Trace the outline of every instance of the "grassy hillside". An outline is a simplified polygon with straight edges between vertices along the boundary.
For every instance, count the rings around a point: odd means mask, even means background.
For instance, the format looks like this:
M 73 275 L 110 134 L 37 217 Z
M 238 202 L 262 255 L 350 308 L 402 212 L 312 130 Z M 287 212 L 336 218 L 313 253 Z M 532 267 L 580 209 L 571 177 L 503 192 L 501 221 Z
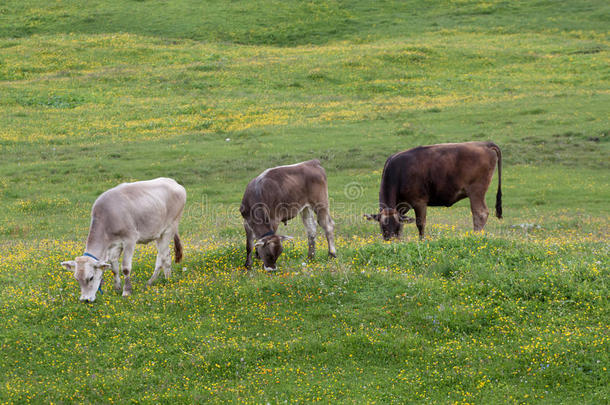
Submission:
M 4 118 L 1 137 L 3 156 L 2 209 L 12 213 L 0 232 L 6 238 L 59 236 L 78 225 L 78 234 L 85 234 L 91 202 L 105 189 L 122 181 L 167 175 L 178 178 L 188 189 L 191 202 L 202 204 L 238 204 L 247 181 L 266 167 L 318 157 L 329 172 L 332 199 L 345 203 L 344 186 L 356 180 L 363 186 L 359 204 L 374 205 L 382 165 L 389 154 L 409 147 L 437 142 L 491 139 L 502 145 L 506 164 L 507 206 L 518 208 L 508 215 L 545 204 L 554 209 L 567 207 L 599 213 L 608 197 L 608 151 L 607 90 L 599 84 L 607 82 L 608 65 L 605 51 L 590 53 L 591 49 L 606 49 L 602 39 L 580 40 L 559 35 L 493 35 L 442 31 L 413 39 L 391 40 L 359 45 L 346 44 L 285 48 L 201 44 L 185 40 L 173 45 L 162 40 L 131 35 L 64 35 L 5 41 L 4 63 L 1 68 Z M 541 192 L 533 195 L 523 175 L 567 180 L 561 187 L 532 187 Z M 216 226 L 188 230 L 202 235 L 216 231 Z
M 264 0 L 260 1 L 180 0 L 169 2 L 157 0 L 110 0 L 102 2 L 65 0 L 52 3 L 42 0 L 6 0 L 0 11 L 5 22 L 0 29 L 0 37 L 25 37 L 37 34 L 59 34 L 63 33 L 104 34 L 120 32 L 171 39 L 189 39 L 208 42 L 225 42 L 241 44 L 290 46 L 309 44 L 323 44 L 339 40 L 358 42 L 400 37 L 416 37 L 422 34 L 446 29 L 470 32 L 491 32 L 505 34 L 543 32 L 569 32 L 593 31 L 604 33 L 609 21 L 610 6 L 604 1 L 596 0 L 559 2 L 542 0 L 524 2 L 460 0 L 456 1 L 383 0 L 372 2 L 364 0 L 345 1 L 337 0 L 332 1 Z
M 0 244 L 0 402 L 307 402 L 603 403 L 608 401 L 608 202 L 610 198 L 608 3 L 600 1 L 377 1 L 132 1 L 8 1 L 0 5 Z M 78 285 L 58 264 L 83 252 L 91 205 L 99 193 L 121 182 L 170 175 L 185 186 L 189 197 L 181 228 L 185 243 L 186 263 L 174 266 L 174 278 L 144 290 L 154 262 L 154 247 L 137 247 L 133 297 L 125 299 L 109 290 L 92 306 L 77 303 Z M 406 227 L 404 240 L 382 243 L 377 226 L 362 219 L 362 214 L 376 211 L 380 172 L 387 155 L 419 144 L 493 139 L 503 150 L 504 221 L 490 218 L 485 235 L 473 235 L 467 200 L 449 209 L 431 208 L 428 214 L 429 239 L 417 242 L 415 226 Z M 316 261 L 305 263 L 306 235 L 298 218 L 280 231 L 297 237 L 281 257 L 279 275 L 243 274 L 243 233 L 238 208 L 246 183 L 266 167 L 319 158 L 328 173 L 332 214 L 337 223 L 338 261 L 327 261 L 323 238 Z M 487 199 L 491 206 L 496 186 L 495 179 Z

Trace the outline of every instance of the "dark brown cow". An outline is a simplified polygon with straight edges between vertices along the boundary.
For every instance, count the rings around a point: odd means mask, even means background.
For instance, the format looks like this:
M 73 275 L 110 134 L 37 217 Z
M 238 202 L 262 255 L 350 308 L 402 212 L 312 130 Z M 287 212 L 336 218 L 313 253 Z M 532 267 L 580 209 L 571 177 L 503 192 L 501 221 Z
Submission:
M 241 214 L 244 219 L 244 226 L 246 233 L 246 248 L 247 254 L 245 266 L 250 270 L 252 263 L 252 246 L 256 247 L 257 256 L 262 259 L 265 270 L 272 271 L 276 269 L 276 262 L 283 249 L 281 242 L 292 237 L 275 234 L 280 222 L 286 222 L 300 213 L 308 235 L 308 258 L 312 258 L 315 253 L 316 224 L 313 215 L 316 214 L 318 224 L 324 229 L 328 243 L 329 255 L 336 258 L 336 252 L 334 244 L 334 223 L 329 214 L 329 208 L 326 173 L 317 159 L 297 164 L 272 168 L 266 170 L 248 184 L 245 191 L 240 209 Z
M 484 228 L 489 214 L 485 201 L 485 194 L 491 182 L 496 163 L 498 167 L 498 188 L 496 198 L 496 216 L 502 219 L 501 192 L 501 150 L 494 142 L 468 142 L 423 146 L 418 147 L 392 155 L 386 161 L 382 175 L 379 198 L 380 214 L 365 215 L 366 219 L 379 221 L 384 240 L 400 236 L 404 222 L 413 222 L 413 218 L 408 218 L 404 215 L 413 207 L 420 238 L 423 238 L 426 219 L 426 210 L 428 206 L 451 206 L 458 201 L 467 197 L 470 201 L 474 230 L 479 231 Z

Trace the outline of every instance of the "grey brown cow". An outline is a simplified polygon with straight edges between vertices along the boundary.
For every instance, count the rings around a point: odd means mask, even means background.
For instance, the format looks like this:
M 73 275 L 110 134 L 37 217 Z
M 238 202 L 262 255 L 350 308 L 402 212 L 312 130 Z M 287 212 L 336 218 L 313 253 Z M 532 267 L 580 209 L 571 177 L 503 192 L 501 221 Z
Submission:
M 316 223 L 314 219 L 314 213 L 318 223 L 325 232 L 328 244 L 328 252 L 331 257 L 336 257 L 334 242 L 334 223 L 330 216 L 326 173 L 317 159 L 300 163 L 267 169 L 249 183 L 246 188 L 240 208 L 246 234 L 246 258 L 245 267 L 250 270 L 252 263 L 252 250 L 255 246 L 257 255 L 263 262 L 265 270 L 272 271 L 276 269 L 276 262 L 283 250 L 282 242 L 292 237 L 276 234 L 279 224 L 289 220 L 300 214 L 308 236 L 308 257 L 313 258 L 315 251 Z
M 413 207 L 416 217 L 415 221 L 420 235 L 423 239 L 426 220 L 426 211 L 428 206 L 451 206 L 458 201 L 468 197 L 470 201 L 474 230 L 479 231 L 484 228 L 489 214 L 485 201 L 485 194 L 491 182 L 496 164 L 498 168 L 498 187 L 496 197 L 496 216 L 502 219 L 501 186 L 502 160 L 500 147 L 492 142 L 467 142 L 442 144 L 418 147 L 394 154 L 387 159 L 382 174 L 379 197 L 380 213 L 365 215 L 366 219 L 379 221 L 383 238 L 387 240 L 401 235 L 403 223 L 414 222 L 412 218 L 406 217 L 406 213 Z
M 99 196 L 92 207 L 91 222 L 85 253 L 73 260 L 60 263 L 67 269 L 72 271 L 81 288 L 81 301 L 93 302 L 101 285 L 104 270 L 111 268 L 114 274 L 114 286 L 117 291 L 121 289 L 119 258 L 123 252 L 122 269 L 125 279 L 122 296 L 129 296 L 132 292 L 131 278 L 132 258 L 136 244 L 144 244 L 154 240 L 157 246 L 157 255 L 155 269 L 147 285 L 154 283 L 162 269 L 166 278 L 171 276 L 171 261 L 169 245 L 173 238 L 175 250 L 175 261 L 180 262 L 182 255 L 182 247 L 178 232 L 179 223 L 186 201 L 186 190 L 171 178 L 158 178 L 153 180 L 125 183 L 106 191 Z

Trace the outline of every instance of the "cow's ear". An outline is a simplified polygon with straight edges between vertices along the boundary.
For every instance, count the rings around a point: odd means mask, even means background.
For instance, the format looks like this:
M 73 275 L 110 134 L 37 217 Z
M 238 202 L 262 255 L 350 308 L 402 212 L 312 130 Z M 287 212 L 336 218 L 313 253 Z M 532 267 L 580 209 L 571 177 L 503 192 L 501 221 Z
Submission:
M 364 217 L 368 220 L 372 220 L 379 221 L 380 219 L 380 214 L 364 214 Z
M 61 264 L 65 269 L 73 272 L 75 270 L 76 266 L 76 262 L 72 260 L 73 261 L 67 261 L 61 262 Z
M 109 263 L 105 262 L 98 262 L 94 264 L 94 268 L 102 270 L 106 270 L 110 268 L 111 266 Z
M 281 241 L 290 240 L 294 239 L 295 238 L 291 236 L 281 235 L 279 236 Z
M 403 223 L 411 223 L 415 222 L 415 219 L 411 217 L 406 217 L 408 216 L 401 215 L 400 218 L 400 222 Z
M 265 242 L 263 240 L 259 240 L 255 242 L 254 247 L 258 247 L 263 246 Z

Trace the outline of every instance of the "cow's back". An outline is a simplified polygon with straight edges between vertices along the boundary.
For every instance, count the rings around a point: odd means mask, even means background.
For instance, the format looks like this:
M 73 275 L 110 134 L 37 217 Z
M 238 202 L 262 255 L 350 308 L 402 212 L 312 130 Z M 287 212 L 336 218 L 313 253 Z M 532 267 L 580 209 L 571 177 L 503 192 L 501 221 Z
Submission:
M 250 215 L 250 211 L 257 205 L 263 205 L 269 208 L 270 212 L 274 212 L 278 206 L 300 206 L 308 204 L 313 205 L 319 204 L 321 200 L 328 199 L 326 174 L 318 160 L 311 160 L 297 164 L 275 167 L 266 170 L 251 181 L 246 188 L 240 209 L 241 214 L 246 218 Z
M 101 194 L 94 204 L 92 211 L 92 218 L 102 222 L 109 233 L 119 235 L 136 231 L 146 237 L 153 236 L 161 229 L 178 220 L 182 213 L 186 200 L 186 192 L 184 188 L 172 179 L 166 178 L 159 178 L 152 180 L 121 184 Z

